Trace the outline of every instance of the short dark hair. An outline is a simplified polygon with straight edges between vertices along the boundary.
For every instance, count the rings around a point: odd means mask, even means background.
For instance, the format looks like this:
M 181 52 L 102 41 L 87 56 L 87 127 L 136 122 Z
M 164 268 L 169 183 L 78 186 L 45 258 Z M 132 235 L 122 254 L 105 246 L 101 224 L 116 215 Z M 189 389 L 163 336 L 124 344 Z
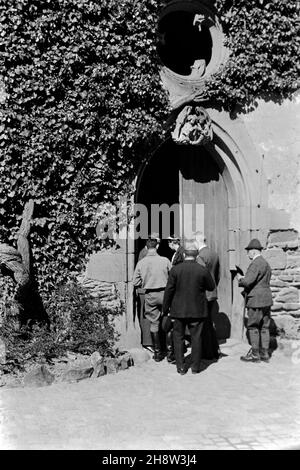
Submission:
M 158 243 L 156 239 L 148 239 L 146 243 L 146 246 L 149 250 L 149 248 L 151 249 L 152 248 L 156 248 Z

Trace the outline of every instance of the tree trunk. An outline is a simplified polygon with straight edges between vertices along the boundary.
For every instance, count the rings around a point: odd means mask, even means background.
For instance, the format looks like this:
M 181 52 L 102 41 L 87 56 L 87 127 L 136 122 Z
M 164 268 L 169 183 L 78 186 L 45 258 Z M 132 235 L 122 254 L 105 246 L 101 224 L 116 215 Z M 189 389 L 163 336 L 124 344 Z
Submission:
M 17 285 L 16 288 L 15 299 L 18 304 L 19 312 L 20 325 L 30 325 L 35 322 L 43 322 L 49 325 L 49 320 L 41 298 L 38 292 L 37 283 L 34 278 L 31 266 L 31 254 L 29 240 L 30 230 L 34 207 L 34 200 L 29 200 L 25 205 L 23 213 L 22 221 L 18 235 L 17 245 L 18 251 L 6 244 L 0 244 L 0 258 L 1 270 L 4 275 L 8 275 L 13 278 Z

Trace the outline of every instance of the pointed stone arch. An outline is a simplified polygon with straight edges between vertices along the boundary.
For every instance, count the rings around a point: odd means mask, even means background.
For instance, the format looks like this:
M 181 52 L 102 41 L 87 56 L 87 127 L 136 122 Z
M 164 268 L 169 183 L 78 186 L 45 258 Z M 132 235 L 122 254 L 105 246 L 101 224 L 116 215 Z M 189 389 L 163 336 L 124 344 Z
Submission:
M 213 141 L 205 145 L 206 149 L 217 164 L 221 168 L 228 195 L 228 215 L 229 225 L 228 230 L 229 266 L 232 276 L 232 288 L 231 335 L 240 338 L 242 334 L 242 322 L 243 300 L 234 275 L 235 264 L 241 265 L 244 270 L 248 264 L 244 248 L 252 236 L 258 236 L 264 241 L 268 220 L 267 214 L 266 179 L 262 172 L 261 158 L 250 138 L 242 121 L 238 119 L 231 120 L 226 113 L 221 113 L 213 109 L 208 110 L 212 120 L 213 132 Z M 128 300 L 133 292 L 132 283 L 132 277 L 136 259 L 134 241 L 128 238 L 127 249 L 128 265 Z M 142 166 L 134 182 L 136 196 L 140 191 L 145 170 L 150 161 L 161 146 L 159 146 Z M 135 322 L 138 321 L 133 313 L 133 305 L 130 301 L 127 307 L 128 319 L 133 317 Z

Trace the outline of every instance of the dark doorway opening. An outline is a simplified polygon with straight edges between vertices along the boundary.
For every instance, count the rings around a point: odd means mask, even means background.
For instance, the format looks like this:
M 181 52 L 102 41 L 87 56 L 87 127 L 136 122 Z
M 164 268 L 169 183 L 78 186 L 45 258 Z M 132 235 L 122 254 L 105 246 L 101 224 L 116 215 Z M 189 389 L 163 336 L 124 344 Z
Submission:
M 159 229 L 152 224 L 151 211 L 151 206 L 156 204 L 163 205 L 170 207 L 175 204 L 179 205 L 179 185 L 178 156 L 176 150 L 176 146 L 172 141 L 168 141 L 158 149 L 143 170 L 136 196 L 136 203 L 142 204 L 146 206 L 148 215 L 148 234 L 157 230 L 161 238 L 161 242 L 158 251 L 160 255 L 165 256 L 171 259 L 173 254 L 168 245 L 167 240 L 167 236 L 175 233 L 179 233 L 179 227 L 174 217 L 170 216 L 170 233 L 166 234 L 163 230 L 163 214 L 160 215 Z M 136 241 L 136 262 L 139 253 L 145 245 L 146 238 L 138 238 Z
M 168 245 L 166 236 L 163 236 L 163 220 L 160 220 L 159 230 L 154 230 L 151 224 L 151 206 L 155 204 L 170 206 L 176 204 L 180 212 L 179 223 L 174 220 L 170 220 L 170 233 L 176 233 L 182 238 L 189 238 L 190 232 L 200 230 L 205 233 L 208 246 L 218 254 L 220 265 L 220 279 L 218 285 L 218 297 L 217 308 L 212 314 L 217 330 L 218 339 L 230 338 L 232 299 L 232 282 L 229 261 L 228 194 L 223 175 L 225 168 L 224 164 L 218 163 L 204 146 L 181 146 L 176 144 L 171 140 L 167 140 L 154 154 L 142 172 L 137 186 L 136 203 L 142 204 L 147 208 L 148 216 L 148 232 L 157 231 L 162 239 L 158 253 L 171 259 L 173 254 Z M 139 253 L 145 245 L 146 238 L 137 238 L 135 244 L 135 262 L 137 262 Z M 200 206 L 201 210 L 198 214 L 195 209 L 196 206 Z
M 159 56 L 163 64 L 174 72 L 188 77 L 192 72 L 192 67 L 196 61 L 203 60 L 206 68 L 209 63 L 212 55 L 212 38 L 208 26 L 204 25 L 200 28 L 194 23 L 195 14 L 187 11 L 175 11 L 166 15 L 160 20 L 158 29 L 160 40 L 157 47 Z

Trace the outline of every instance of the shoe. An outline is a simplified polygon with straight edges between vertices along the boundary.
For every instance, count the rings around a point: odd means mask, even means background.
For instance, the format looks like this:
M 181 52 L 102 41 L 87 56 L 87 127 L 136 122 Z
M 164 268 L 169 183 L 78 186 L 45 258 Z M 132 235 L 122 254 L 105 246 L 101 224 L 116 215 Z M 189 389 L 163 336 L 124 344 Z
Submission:
M 151 332 L 151 336 L 154 347 L 154 353 L 153 358 L 155 362 L 159 362 L 163 360 L 165 356 L 165 353 L 162 351 L 161 346 L 159 332 Z
M 187 372 L 188 371 L 184 368 L 177 368 L 177 373 L 179 373 L 181 375 L 185 375 Z
M 260 351 L 260 357 L 261 361 L 269 363 L 270 359 L 270 357 L 268 351 L 262 350 L 264 351 Z
M 154 353 L 153 358 L 155 362 L 160 362 L 165 358 L 165 354 L 160 351 L 156 351 L 155 349 Z
M 260 357 L 258 351 L 257 353 L 251 348 L 245 356 L 241 356 L 240 359 L 241 360 L 245 362 L 252 362 L 256 363 L 260 362 Z
M 175 364 L 176 362 L 176 361 L 175 357 L 173 353 L 171 354 L 170 355 L 168 351 L 167 356 L 167 362 L 171 364 Z
M 175 364 L 176 362 L 174 354 L 173 339 L 173 332 L 172 330 L 168 332 L 166 336 L 167 355 L 167 361 L 172 364 Z

